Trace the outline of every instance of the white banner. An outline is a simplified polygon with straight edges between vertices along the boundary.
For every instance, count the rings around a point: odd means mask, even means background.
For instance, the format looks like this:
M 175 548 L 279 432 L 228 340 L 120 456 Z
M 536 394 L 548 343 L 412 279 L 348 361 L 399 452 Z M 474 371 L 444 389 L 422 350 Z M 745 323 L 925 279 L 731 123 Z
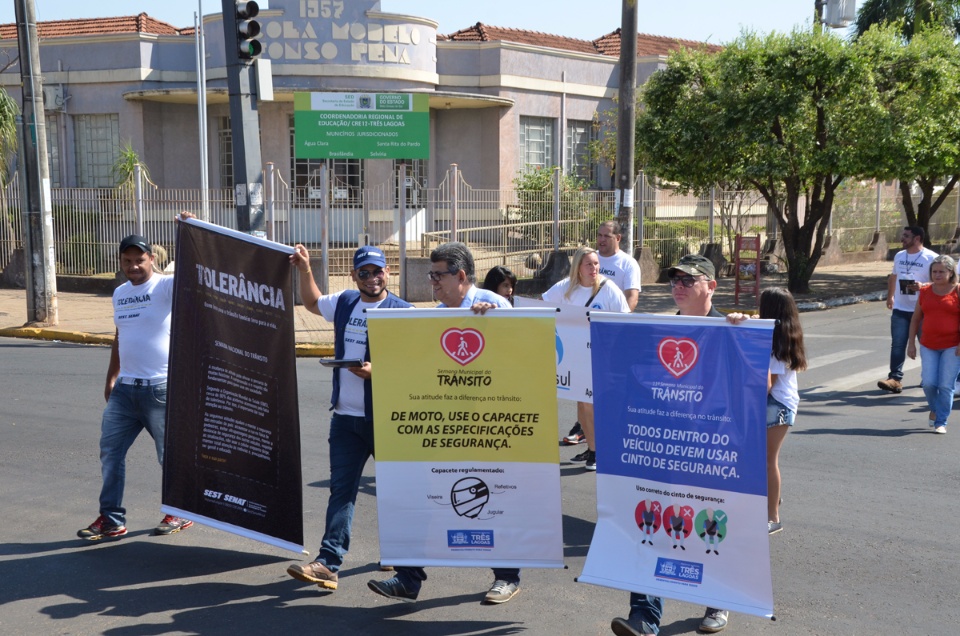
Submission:
M 585 307 L 553 304 L 538 300 L 516 296 L 514 300 L 516 308 L 557 308 L 555 335 L 556 339 L 557 383 L 557 398 L 562 399 L 589 403 L 593 402 L 592 373 L 590 351 L 589 309 Z

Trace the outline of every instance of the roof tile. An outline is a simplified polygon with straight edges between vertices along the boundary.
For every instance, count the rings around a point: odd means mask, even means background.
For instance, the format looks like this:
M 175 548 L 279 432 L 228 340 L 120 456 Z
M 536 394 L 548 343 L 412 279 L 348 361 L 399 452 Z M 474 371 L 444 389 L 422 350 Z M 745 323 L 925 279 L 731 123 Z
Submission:
M 43 21 L 38 23 L 38 34 L 41 39 L 63 37 L 131 33 L 139 33 L 159 35 L 183 35 L 192 34 L 193 26 L 188 29 L 179 29 L 165 22 L 151 17 L 144 12 L 134 16 L 130 16 Z M 0 25 L 0 39 L 17 39 L 16 23 Z

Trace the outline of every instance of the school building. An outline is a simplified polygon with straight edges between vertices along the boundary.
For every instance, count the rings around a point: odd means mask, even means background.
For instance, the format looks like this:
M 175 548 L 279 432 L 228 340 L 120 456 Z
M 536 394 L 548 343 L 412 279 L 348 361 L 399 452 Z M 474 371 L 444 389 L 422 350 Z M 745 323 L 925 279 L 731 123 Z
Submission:
M 611 189 L 611 168 L 592 161 L 586 148 L 608 124 L 618 89 L 619 28 L 592 41 L 477 23 L 450 34 L 440 34 L 430 17 L 389 14 L 375 0 L 271 0 L 271 7 L 260 11 L 262 59 L 271 61 L 272 100 L 258 100 L 262 162 L 270 162 L 291 187 L 310 187 L 320 165 L 326 163 L 340 189 L 352 198 L 370 184 L 390 182 L 396 159 L 297 159 L 294 155 L 294 93 L 310 92 L 425 93 L 429 98 L 430 158 L 413 161 L 413 177 L 423 187 L 436 185 L 453 163 L 473 188 L 508 189 L 520 170 L 560 165 L 565 172 L 585 177 L 602 189 Z M 196 36 L 194 26 L 173 26 L 142 13 L 132 16 L 40 22 L 38 26 L 51 185 L 56 187 L 112 187 L 111 170 L 123 145 L 129 144 L 149 169 L 151 180 L 161 188 L 200 188 L 200 176 Z M 208 173 L 211 188 L 233 187 L 232 147 L 222 16 L 217 12 L 202 17 L 206 55 Z M 637 80 L 641 84 L 664 63 L 669 52 L 680 47 L 720 47 L 665 37 L 638 36 Z M 21 99 L 16 26 L 0 24 L 0 82 L 16 101 Z

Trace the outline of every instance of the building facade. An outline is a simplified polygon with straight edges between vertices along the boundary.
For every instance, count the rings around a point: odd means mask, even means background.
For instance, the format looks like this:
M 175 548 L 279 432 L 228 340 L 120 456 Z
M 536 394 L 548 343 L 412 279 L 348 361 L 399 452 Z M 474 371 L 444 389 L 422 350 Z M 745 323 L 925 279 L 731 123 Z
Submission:
M 306 160 L 294 158 L 293 95 L 299 92 L 418 92 L 430 95 L 430 159 L 413 162 L 413 177 L 421 186 L 436 185 L 455 163 L 473 188 L 508 189 L 520 171 L 557 166 L 591 181 L 597 188 L 610 188 L 611 171 L 589 155 L 588 144 L 600 136 L 614 107 L 618 81 L 619 29 L 592 41 L 477 24 L 448 35 L 437 34 L 437 23 L 427 18 L 383 13 L 377 0 L 275 0 L 259 16 L 264 60 L 270 60 L 273 100 L 258 100 L 262 162 L 272 162 L 284 181 L 296 187 L 310 187 L 321 163 L 327 163 L 338 184 L 352 195 L 371 184 L 390 182 L 394 160 Z M 113 187 L 111 169 L 122 147 L 129 144 L 149 169 L 152 181 L 162 188 L 200 188 L 200 152 L 197 98 L 197 40 L 194 27 L 178 28 L 142 14 L 137 16 L 45 22 L 38 25 L 52 187 Z M 222 15 L 213 13 L 202 18 L 206 55 L 206 89 L 210 187 L 229 188 L 233 185 L 230 124 Z M 661 67 L 671 49 L 707 45 L 642 34 L 638 40 L 638 83 Z M 0 24 L 0 83 L 18 102 L 21 98 L 16 28 Z

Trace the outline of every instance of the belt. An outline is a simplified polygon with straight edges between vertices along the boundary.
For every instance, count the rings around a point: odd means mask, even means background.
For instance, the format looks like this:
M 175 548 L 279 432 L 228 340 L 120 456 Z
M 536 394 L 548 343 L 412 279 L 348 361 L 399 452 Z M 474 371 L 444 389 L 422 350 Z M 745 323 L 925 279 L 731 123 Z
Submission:
M 139 387 L 148 386 L 156 386 L 167 382 L 166 378 L 145 379 L 124 377 L 119 377 L 116 382 L 120 384 L 133 385 Z

